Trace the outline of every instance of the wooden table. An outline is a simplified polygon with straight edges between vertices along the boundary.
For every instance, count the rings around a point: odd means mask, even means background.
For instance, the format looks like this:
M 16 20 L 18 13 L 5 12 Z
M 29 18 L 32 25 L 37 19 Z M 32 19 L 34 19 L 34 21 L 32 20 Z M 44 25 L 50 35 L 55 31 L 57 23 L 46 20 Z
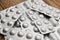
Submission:
M 60 0 L 44 0 L 47 4 L 59 9 L 60 9 Z
M 10 7 L 22 2 L 26 0 L 0 0 L 0 10 L 2 10 Z

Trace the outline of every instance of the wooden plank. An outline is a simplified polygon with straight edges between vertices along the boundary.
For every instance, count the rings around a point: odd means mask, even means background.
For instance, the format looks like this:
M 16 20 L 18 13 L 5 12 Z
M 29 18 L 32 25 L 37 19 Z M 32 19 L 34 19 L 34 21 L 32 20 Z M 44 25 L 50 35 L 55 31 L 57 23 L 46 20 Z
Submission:
M 60 9 L 60 1 L 58 0 L 44 0 L 47 4 L 59 9 Z M 58 3 L 58 1 L 59 1 L 59 2 Z
M 3 10 L 3 9 L 0 5 L 0 11 Z
M 3 9 L 5 9 L 15 5 L 24 1 L 26 0 L 0 0 L 0 7 L 1 5 Z M 2 10 L 2 9 L 1 8 L 1 10 Z

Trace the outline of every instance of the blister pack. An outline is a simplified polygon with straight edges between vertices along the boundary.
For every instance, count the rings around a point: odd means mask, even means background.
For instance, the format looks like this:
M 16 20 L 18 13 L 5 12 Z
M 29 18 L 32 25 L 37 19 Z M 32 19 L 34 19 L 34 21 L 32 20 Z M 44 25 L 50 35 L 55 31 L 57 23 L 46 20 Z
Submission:
M 53 40 L 51 39 L 56 40 L 60 40 L 60 37 L 59 39 L 60 35 L 59 32 L 60 34 L 59 26 L 60 28 L 60 10 L 56 9 L 57 8 L 52 7 L 47 4 L 42 0 L 27 0 L 21 3 L 6 9 L 0 12 L 0 34 L 3 34 L 5 38 L 5 40 Z

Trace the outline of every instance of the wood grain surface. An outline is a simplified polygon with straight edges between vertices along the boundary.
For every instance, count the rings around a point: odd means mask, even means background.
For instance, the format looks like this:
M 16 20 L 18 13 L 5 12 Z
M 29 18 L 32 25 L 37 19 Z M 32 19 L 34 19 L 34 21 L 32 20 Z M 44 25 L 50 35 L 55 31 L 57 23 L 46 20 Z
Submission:
M 0 0 L 0 10 L 2 10 L 10 7 L 22 2 L 26 0 Z
M 43 1 L 47 3 L 47 4 L 59 9 L 60 9 L 60 0 L 45 0 Z
M 22 2 L 26 0 L 0 0 L 0 10 L 3 10 L 10 7 Z M 49 5 L 50 5 L 56 8 L 60 9 L 60 0 L 42 0 L 45 2 Z M 1 33 L 0 36 L 0 40 L 4 40 L 4 37 Z

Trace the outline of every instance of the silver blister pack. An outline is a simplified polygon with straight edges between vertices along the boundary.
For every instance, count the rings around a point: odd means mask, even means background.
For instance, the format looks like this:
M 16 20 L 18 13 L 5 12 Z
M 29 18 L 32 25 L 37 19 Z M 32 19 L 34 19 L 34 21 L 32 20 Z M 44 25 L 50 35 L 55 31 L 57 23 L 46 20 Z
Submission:
M 47 4 L 42 0 L 27 0 L 21 3 L 6 9 L 2 11 L 0 11 L 0 34 L 3 34 L 5 38 L 5 40 L 60 40 L 59 36 L 60 38 L 60 10 L 56 9 L 57 8 L 52 7 Z

